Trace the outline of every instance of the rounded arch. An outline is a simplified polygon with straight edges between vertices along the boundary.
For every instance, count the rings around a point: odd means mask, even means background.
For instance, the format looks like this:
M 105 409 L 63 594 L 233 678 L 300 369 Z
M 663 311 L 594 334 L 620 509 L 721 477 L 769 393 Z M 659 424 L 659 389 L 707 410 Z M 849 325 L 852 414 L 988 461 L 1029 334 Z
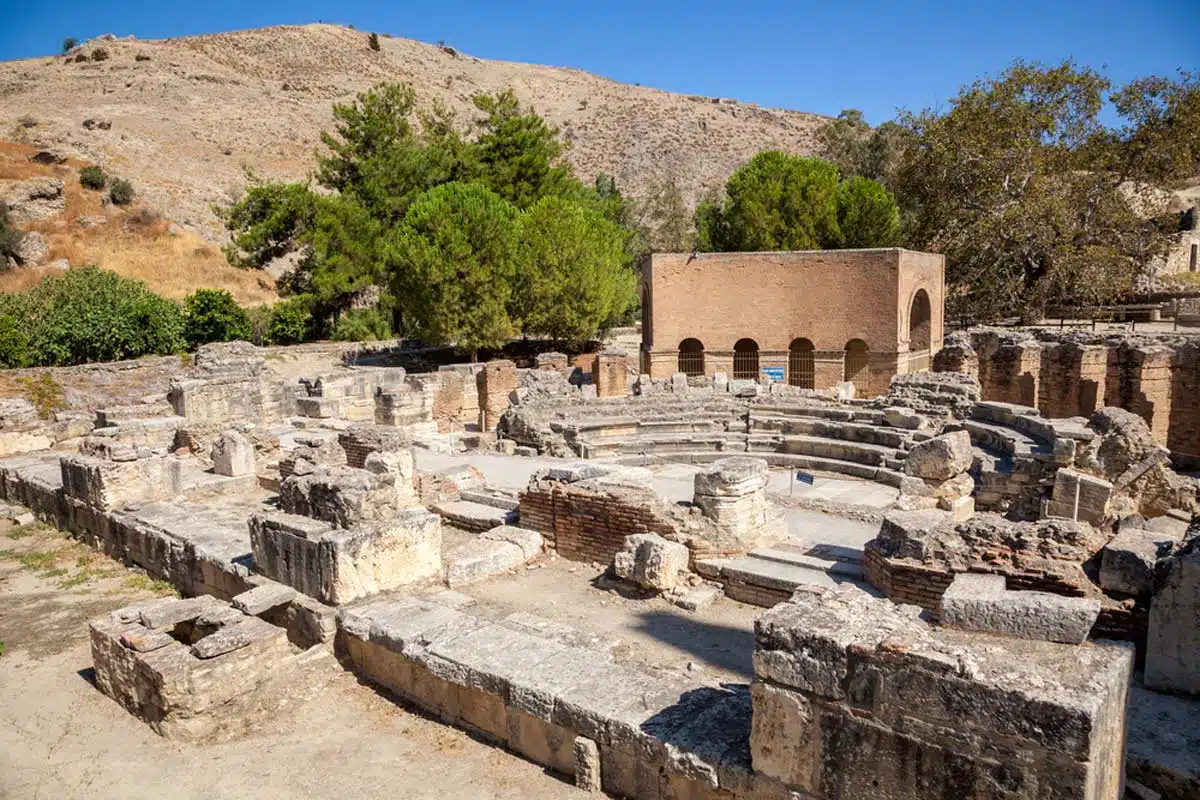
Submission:
M 815 388 L 815 361 L 814 357 L 815 347 L 809 339 L 801 337 L 792 341 L 789 347 L 788 383 L 792 386 L 809 389 Z
M 857 388 L 866 389 L 869 375 L 869 347 L 864 340 L 855 338 L 848 341 L 845 347 L 844 358 L 844 371 L 843 380 L 847 382 L 854 382 Z
M 759 346 L 755 340 L 748 338 L 742 338 L 735 343 L 733 357 L 733 379 L 757 379 L 759 375 Z
M 687 338 L 680 342 L 678 350 L 678 371 L 690 376 L 703 376 L 705 372 L 705 362 L 704 347 L 701 341 L 695 338 Z
M 909 310 L 909 346 L 910 352 L 928 351 L 931 347 L 932 337 L 932 308 L 928 293 L 923 288 L 918 290 L 914 293 Z

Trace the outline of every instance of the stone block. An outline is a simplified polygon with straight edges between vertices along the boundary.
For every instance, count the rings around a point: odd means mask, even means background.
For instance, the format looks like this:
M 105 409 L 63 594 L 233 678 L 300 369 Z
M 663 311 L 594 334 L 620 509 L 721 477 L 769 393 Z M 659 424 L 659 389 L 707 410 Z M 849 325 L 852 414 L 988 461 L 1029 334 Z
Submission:
M 1065 518 L 1097 524 L 1101 523 L 1109 516 L 1109 502 L 1113 496 L 1114 485 L 1109 481 L 1071 469 L 1061 468 L 1056 471 L 1052 497 L 1047 509 L 1048 516 Z
M 680 372 L 672 374 L 671 382 L 673 394 L 684 395 L 688 393 L 688 383 L 687 374 Z
M 909 451 L 905 459 L 905 473 L 928 480 L 945 481 L 969 470 L 972 464 L 973 458 L 970 436 L 966 431 L 955 431 L 916 444 Z
M 975 501 L 973 497 L 966 496 L 950 499 L 943 498 L 937 501 L 938 508 L 950 512 L 950 518 L 952 522 L 960 522 L 971 518 L 975 512 Z
M 481 534 L 480 538 L 484 540 L 501 541 L 513 544 L 520 548 L 526 561 L 534 559 L 541 554 L 543 547 L 543 538 L 539 532 L 526 529 L 515 526 L 503 525 L 494 528 Z
M 924 418 L 912 409 L 898 406 L 884 408 L 884 420 L 888 426 L 909 430 L 917 430 L 924 424 Z
M 753 710 L 750 744 L 751 757 L 754 770 L 799 790 L 815 792 L 819 788 L 822 763 L 820 743 L 820 708 L 811 703 L 803 694 L 756 681 L 751 687 Z
M 1200 538 L 1195 538 L 1167 561 L 1157 581 L 1151 605 L 1146 649 L 1145 684 L 1148 688 L 1166 691 L 1200 694 Z
M 768 511 L 765 490 L 769 471 L 765 460 L 747 457 L 732 457 L 717 461 L 695 476 L 693 501 L 720 531 L 739 537 L 760 529 L 768 523 Z
M 522 565 L 526 559 L 521 547 L 508 541 L 477 538 L 455 548 L 445 555 L 444 580 L 451 589 L 480 581 Z
M 399 510 L 389 521 L 362 523 L 350 529 L 331 529 L 329 525 L 315 520 L 286 514 L 255 515 L 250 518 L 250 535 L 255 568 L 268 577 L 324 602 L 342 604 L 361 597 L 429 579 L 441 573 L 441 522 L 439 517 L 421 508 Z
M 644 588 L 660 591 L 670 591 L 679 585 L 681 574 L 688 570 L 689 552 L 685 545 L 667 540 L 656 534 L 635 534 L 626 537 L 624 547 L 614 558 L 613 567 L 618 577 L 635 583 Z
M 242 476 L 256 473 L 254 446 L 247 437 L 237 431 L 224 431 L 213 443 L 210 455 L 213 463 L 213 471 L 217 474 L 229 476 Z
M 232 600 L 233 607 L 246 614 L 256 616 L 266 612 L 273 608 L 289 603 L 296 597 L 296 591 L 291 587 L 273 582 L 268 582 L 235 596 Z
M 729 379 L 727 373 L 722 372 L 718 372 L 713 374 L 712 383 L 714 391 L 718 393 L 724 393 L 729 391 Z
M 582 791 L 599 793 L 601 789 L 601 766 L 599 749 L 595 741 L 586 737 L 579 736 L 574 739 L 573 748 L 576 787 Z
M 1043 592 L 1027 591 L 1010 591 L 1005 588 L 1005 578 L 1000 575 L 960 573 L 942 595 L 939 620 L 942 625 L 953 628 L 1078 645 L 1085 641 L 1100 612 L 1100 600 L 1096 598 L 1067 597 Z
M 705 584 L 669 597 L 671 603 L 684 610 L 693 612 L 705 609 L 714 604 L 723 594 L 723 590 L 717 586 Z
M 1110 541 L 1103 550 L 1099 580 L 1101 587 L 1108 591 L 1134 595 L 1146 594 L 1153 591 L 1156 565 L 1159 559 L 1169 555 L 1177 542 L 1177 537 L 1171 533 L 1166 534 L 1138 528 L 1126 528 Z

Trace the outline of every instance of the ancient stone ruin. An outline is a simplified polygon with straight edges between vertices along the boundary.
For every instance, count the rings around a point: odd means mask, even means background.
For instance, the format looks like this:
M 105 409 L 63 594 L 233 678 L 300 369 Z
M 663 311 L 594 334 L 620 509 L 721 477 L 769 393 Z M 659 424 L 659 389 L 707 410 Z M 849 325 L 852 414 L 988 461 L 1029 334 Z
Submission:
M 999 358 L 978 356 L 992 333 L 953 338 L 933 360 L 942 373 L 907 369 L 870 393 L 716 374 L 640 374 L 629 354 L 603 348 L 587 371 L 561 354 L 434 368 L 401 349 L 360 364 L 343 351 L 265 351 L 243 343 L 208 345 L 153 392 L 43 417 L 20 400 L 0 404 L 0 499 L 175 587 L 182 596 L 113 611 L 90 625 L 96 687 L 163 736 L 198 742 L 235 736 L 344 669 L 443 720 L 594 791 L 631 798 L 1108 798 L 1198 797 L 1200 777 L 1140 731 L 1143 703 L 1200 703 L 1200 572 L 1194 516 L 1198 488 L 1143 406 L 1084 408 L 1012 392 L 997 398 Z M 1084 405 L 1092 390 L 1041 370 L 1038 391 Z M 1099 370 L 1102 359 L 1086 350 L 1057 358 Z M 1034 359 L 1023 341 L 998 347 L 1028 367 Z M 1120 356 L 1117 375 L 1134 375 L 1133 361 Z

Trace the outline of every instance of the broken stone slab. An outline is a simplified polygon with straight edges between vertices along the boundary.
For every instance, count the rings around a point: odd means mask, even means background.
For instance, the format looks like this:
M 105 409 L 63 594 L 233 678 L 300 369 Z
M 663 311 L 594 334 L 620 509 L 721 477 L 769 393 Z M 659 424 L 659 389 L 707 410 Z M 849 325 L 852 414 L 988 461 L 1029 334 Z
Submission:
M 679 583 L 681 573 L 688 571 L 689 551 L 685 545 L 667 540 L 656 534 L 634 534 L 626 537 L 623 549 L 614 556 L 613 567 L 618 577 L 633 582 L 642 587 L 662 592 L 674 589 Z
M 884 420 L 888 426 L 909 430 L 918 430 L 924 423 L 924 418 L 912 409 L 898 406 L 883 408 Z
M 1171 533 L 1160 533 L 1145 529 L 1125 528 L 1104 547 L 1099 578 L 1100 587 L 1108 591 L 1137 595 L 1153 591 L 1155 571 L 1158 560 L 1169 555 L 1179 539 Z
M 493 541 L 504 541 L 518 546 L 521 550 L 526 561 L 534 559 L 541 554 L 543 547 L 543 538 L 539 532 L 515 526 L 501 525 L 493 528 L 480 535 L 481 539 Z
M 184 599 L 168 598 L 166 602 L 141 609 L 139 613 L 139 619 L 142 625 L 151 629 L 157 629 L 175 625 L 182 622 L 194 620 L 206 611 L 223 604 L 211 595 Z
M 584 736 L 576 736 L 573 745 L 573 751 L 575 766 L 575 786 L 582 791 L 597 793 L 601 791 L 601 767 L 599 749 L 595 741 Z
M 765 488 L 768 477 L 768 464 L 764 459 L 748 457 L 730 457 L 716 461 L 694 476 L 694 494 L 699 495 L 721 497 L 742 497 L 756 492 Z
M 191 648 L 192 655 L 203 660 L 217 657 L 245 647 L 261 639 L 276 636 L 280 629 L 255 617 L 245 617 L 241 622 L 225 626 L 195 642 Z
M 120 641 L 123 646 L 138 652 L 150 652 L 167 646 L 177 641 L 171 635 L 165 632 L 144 629 L 138 630 L 130 630 L 121 634 Z
M 694 612 L 702 610 L 711 606 L 723 595 L 723 590 L 719 587 L 708 584 L 704 584 L 678 594 L 672 595 L 668 597 L 671 603 L 684 610 Z
M 204 612 L 196 618 L 195 623 L 200 628 L 218 628 L 245 620 L 246 614 L 232 606 L 227 606 L 222 604 Z
M 255 463 L 254 446 L 246 436 L 236 431 L 229 430 L 222 433 L 213 443 L 210 454 L 213 464 L 213 470 L 216 474 L 234 477 L 255 474 Z
M 959 573 L 942 596 L 939 622 L 947 627 L 1069 644 L 1080 644 L 1085 641 L 1099 615 L 1101 603 L 1098 598 L 1067 597 L 1043 592 L 1006 590 L 1005 576 L 973 573 Z
M 611 468 L 597 463 L 584 461 L 575 461 L 559 466 L 551 467 L 539 473 L 543 479 L 568 483 L 572 483 L 599 477 L 609 473 Z
M 1071 469 L 1061 468 L 1056 471 L 1052 497 L 1046 512 L 1048 516 L 1079 520 L 1095 524 L 1103 522 L 1109 514 L 1109 503 L 1114 493 L 1114 484 L 1101 478 Z
M 960 430 L 938 436 L 915 445 L 909 450 L 905 460 L 905 473 L 928 480 L 944 481 L 968 471 L 972 465 L 973 457 L 970 435 L 964 430 Z
M 256 616 L 274 608 L 288 603 L 296 597 L 297 593 L 294 588 L 279 583 L 271 582 L 253 588 L 234 597 L 232 603 L 234 607 L 247 615 Z

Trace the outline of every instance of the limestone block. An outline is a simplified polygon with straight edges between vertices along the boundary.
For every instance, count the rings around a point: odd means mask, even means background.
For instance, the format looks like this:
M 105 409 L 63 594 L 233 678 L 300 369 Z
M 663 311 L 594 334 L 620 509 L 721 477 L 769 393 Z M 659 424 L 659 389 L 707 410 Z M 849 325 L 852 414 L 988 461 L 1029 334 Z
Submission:
M 685 545 L 667 540 L 656 534 L 635 534 L 626 537 L 624 547 L 614 558 L 613 566 L 618 577 L 631 581 L 644 588 L 660 591 L 669 591 L 679 586 L 680 576 L 688 570 L 689 552 Z
M 905 470 L 907 474 L 929 480 L 943 481 L 954 477 L 970 469 L 973 458 L 970 436 L 966 431 L 955 431 L 916 444 L 909 451 L 905 460 Z
M 768 520 L 768 510 L 765 493 L 768 472 L 765 460 L 746 457 L 733 457 L 717 461 L 695 476 L 693 501 L 718 529 L 736 536 L 744 535 L 765 526 Z
M 681 372 L 673 373 L 671 380 L 672 390 L 676 394 L 680 395 L 687 394 L 688 390 L 688 382 L 687 375 Z
M 949 511 L 953 522 L 960 522 L 971 518 L 975 512 L 975 501 L 973 497 L 966 496 L 950 499 L 943 498 L 938 500 L 938 508 Z
M 817 791 L 819 784 L 819 776 L 822 763 L 820 748 L 820 711 L 803 694 L 756 681 L 751 686 L 753 709 L 750 743 L 751 758 L 754 770 L 802 791 Z
M 1055 474 L 1055 481 L 1051 500 L 1047 508 L 1048 516 L 1076 519 L 1094 524 L 1103 522 L 1109 515 L 1109 503 L 1113 495 L 1114 485 L 1109 481 L 1075 470 L 1060 468 Z
M 439 517 L 421 508 L 398 510 L 389 520 L 358 524 L 349 530 L 333 529 L 326 523 L 289 514 L 253 515 L 250 520 L 250 536 L 255 568 L 268 577 L 327 603 L 341 604 L 357 598 L 421 581 L 441 574 L 441 523 Z
M 1067 597 L 1043 592 L 1006 590 L 1004 575 L 960 573 L 942 595 L 939 621 L 945 626 L 959 629 L 1003 634 L 1020 638 L 1075 644 L 1085 641 L 1100 612 L 1100 600 L 1096 598 Z
M 526 561 L 531 560 L 541 554 L 543 547 L 543 538 L 539 532 L 515 526 L 501 525 L 483 533 L 480 538 L 486 540 L 507 542 L 518 546 L 521 550 Z
M 1145 683 L 1148 688 L 1170 691 L 1200 694 L 1200 539 L 1193 539 L 1183 549 L 1171 557 L 1157 582 L 1151 606 L 1146 650 Z
M 715 392 L 720 393 L 729 392 L 729 379 L 727 373 L 722 372 L 718 372 L 713 374 L 712 382 L 713 388 Z
M 593 384 L 585 384 L 580 387 L 582 400 L 594 400 L 598 398 L 597 387 Z
M 173 498 L 179 493 L 182 480 L 182 461 L 172 457 L 146 456 L 136 450 L 130 451 L 133 458 L 125 461 L 112 461 L 86 456 L 66 456 L 60 459 L 64 495 L 83 501 L 86 505 L 103 510 L 112 510 L 132 504 Z
M 232 476 L 250 475 L 255 473 L 255 458 L 253 445 L 247 437 L 237 431 L 225 431 L 214 441 L 211 451 L 214 472 L 221 475 Z
M 481 536 L 455 548 L 445 555 L 444 578 L 447 585 L 452 589 L 480 581 L 522 565 L 526 559 L 525 554 L 519 546 L 511 542 L 499 539 L 485 539 Z
M 279 583 L 269 582 L 235 596 L 232 600 L 233 607 L 247 614 L 256 616 L 276 607 L 291 602 L 296 596 L 296 591 L 291 587 Z
M 1177 536 L 1136 528 L 1126 528 L 1110 541 L 1103 550 L 1099 581 L 1102 588 L 1108 591 L 1136 595 L 1153 591 L 1156 562 L 1169 555 L 1177 541 Z
M 582 791 L 597 793 L 601 791 L 601 767 L 599 750 L 595 741 L 586 737 L 578 736 L 574 739 L 573 749 L 575 768 L 575 786 Z
M 736 397 L 747 398 L 752 398 L 758 396 L 760 387 L 755 380 L 749 379 L 732 379 L 727 381 L 727 391 Z
M 885 408 L 883 411 L 886 424 L 893 427 L 909 430 L 916 430 L 920 428 L 924 422 L 924 418 L 909 408 L 897 406 Z

